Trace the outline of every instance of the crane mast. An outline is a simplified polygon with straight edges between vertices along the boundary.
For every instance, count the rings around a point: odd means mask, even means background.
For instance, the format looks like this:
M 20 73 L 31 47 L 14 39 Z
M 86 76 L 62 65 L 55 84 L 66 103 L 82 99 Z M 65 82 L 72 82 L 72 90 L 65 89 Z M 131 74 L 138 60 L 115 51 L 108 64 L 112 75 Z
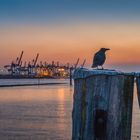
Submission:
M 20 65 L 23 55 L 24 52 L 22 51 L 17 64 Z
M 37 61 L 39 56 L 39 54 L 38 52 L 34 62 L 33 66 L 36 66 Z

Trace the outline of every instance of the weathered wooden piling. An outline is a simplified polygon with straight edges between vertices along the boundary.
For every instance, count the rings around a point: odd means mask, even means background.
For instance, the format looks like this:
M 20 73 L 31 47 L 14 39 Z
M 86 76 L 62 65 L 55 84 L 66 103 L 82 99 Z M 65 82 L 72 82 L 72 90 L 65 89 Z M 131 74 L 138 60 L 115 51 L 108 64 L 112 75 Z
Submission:
M 70 68 L 70 86 L 72 86 L 72 72 L 73 68 Z
M 140 109 L 140 73 L 137 73 L 136 76 L 136 84 L 137 90 L 137 94 L 139 106 Z
M 130 73 L 126 73 L 108 70 L 102 70 L 82 69 L 76 69 L 74 75 L 74 98 L 72 118 L 73 123 L 72 132 L 72 140 L 131 140 L 131 132 L 132 112 L 133 98 L 134 78 L 134 74 Z

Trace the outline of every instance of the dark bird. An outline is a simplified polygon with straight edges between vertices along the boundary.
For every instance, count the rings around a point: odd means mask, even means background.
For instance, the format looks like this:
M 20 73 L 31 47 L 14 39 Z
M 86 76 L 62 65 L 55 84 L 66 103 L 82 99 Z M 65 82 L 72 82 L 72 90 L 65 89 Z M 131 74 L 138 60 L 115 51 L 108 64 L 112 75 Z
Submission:
M 108 48 L 102 48 L 96 53 L 95 54 L 93 59 L 93 63 L 91 67 L 93 68 L 97 67 L 98 70 L 98 66 L 101 66 L 103 70 L 103 66 L 102 66 L 104 63 L 106 59 L 105 51 L 106 53 L 106 51 L 111 49 Z

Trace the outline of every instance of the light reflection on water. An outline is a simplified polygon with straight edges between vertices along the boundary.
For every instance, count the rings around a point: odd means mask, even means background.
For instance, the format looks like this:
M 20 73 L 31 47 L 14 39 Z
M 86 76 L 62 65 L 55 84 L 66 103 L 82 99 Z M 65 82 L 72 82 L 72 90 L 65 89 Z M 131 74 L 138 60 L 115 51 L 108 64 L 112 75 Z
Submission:
M 139 109 L 137 94 L 136 88 L 135 86 L 134 93 L 133 108 L 132 124 L 132 140 L 140 140 L 140 107 Z
M 2 88 L 0 88 L 0 139 L 3 140 L 71 140 L 71 117 L 72 105 L 73 91 L 72 87 L 61 85 L 57 86 L 44 86 L 24 87 Z M 136 89 L 134 98 L 133 115 L 132 136 L 132 140 L 140 140 L 140 112 L 139 108 L 136 93 Z
M 71 138 L 71 119 L 72 99 L 73 93 L 71 88 L 68 86 L 64 86 L 61 85 L 57 86 L 46 86 L 34 87 L 2 88 L 0 90 L 0 139 L 5 140 L 59 140 L 70 140 Z

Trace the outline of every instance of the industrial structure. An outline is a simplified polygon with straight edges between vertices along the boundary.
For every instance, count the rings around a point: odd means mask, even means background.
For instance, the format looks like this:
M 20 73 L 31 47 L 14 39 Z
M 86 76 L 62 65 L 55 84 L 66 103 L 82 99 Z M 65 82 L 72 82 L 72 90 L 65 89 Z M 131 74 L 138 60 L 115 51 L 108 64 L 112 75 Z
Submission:
M 17 57 L 15 61 L 12 61 L 10 65 L 5 65 L 4 68 L 6 68 L 8 72 L 8 77 L 15 78 L 66 78 L 70 77 L 70 71 L 75 69 L 78 65 L 79 61 L 79 57 L 74 65 L 70 65 L 69 63 L 65 64 L 61 64 L 58 62 L 56 62 L 52 61 L 51 63 L 43 62 L 42 61 L 38 62 L 39 54 L 38 52 L 36 56 L 31 62 L 30 60 L 27 64 L 26 60 L 24 63 L 22 59 L 23 57 L 24 51 L 22 51 L 19 57 Z M 82 65 L 81 66 L 82 68 L 85 64 L 86 60 L 84 60 Z

